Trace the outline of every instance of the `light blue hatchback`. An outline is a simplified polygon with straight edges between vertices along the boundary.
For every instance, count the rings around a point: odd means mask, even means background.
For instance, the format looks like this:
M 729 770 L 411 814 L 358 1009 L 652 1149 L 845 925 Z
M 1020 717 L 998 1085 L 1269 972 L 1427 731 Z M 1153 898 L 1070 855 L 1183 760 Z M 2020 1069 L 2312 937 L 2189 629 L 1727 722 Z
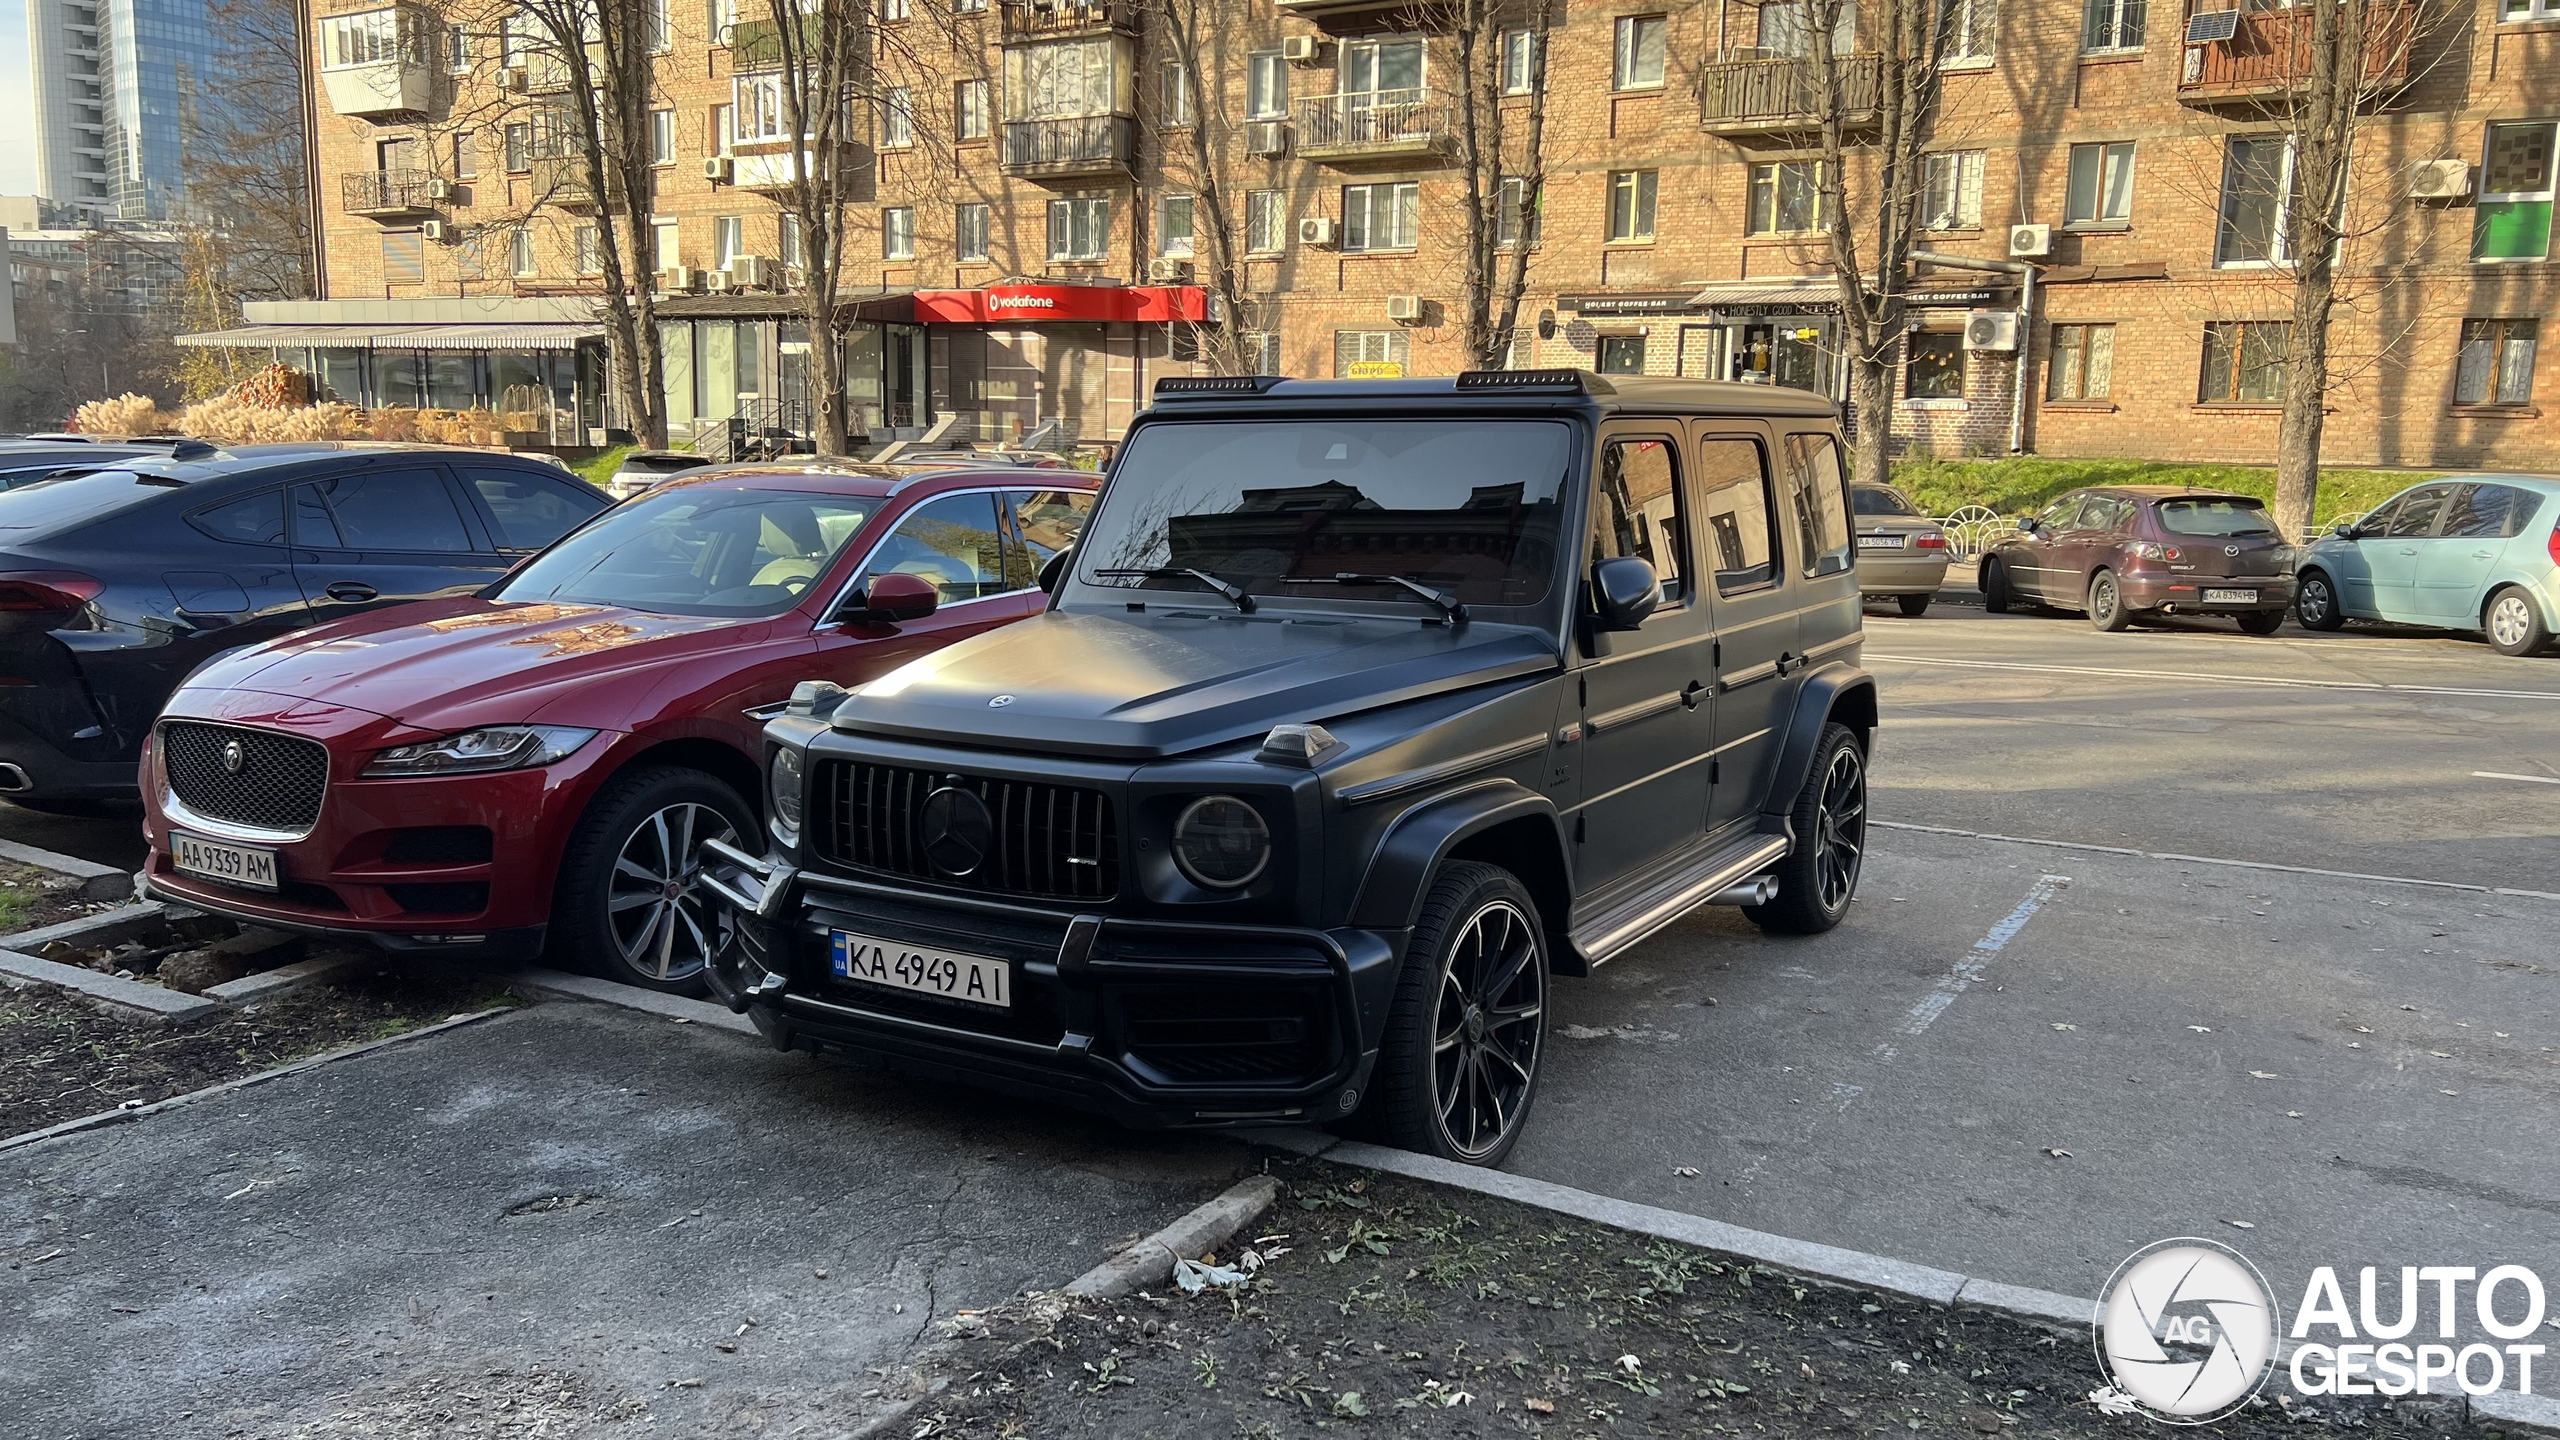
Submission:
M 2299 560 L 2296 617 L 2307 630 L 2333 630 L 2352 618 L 2482 631 L 2495 650 L 2508 655 L 2528 655 L 2546 646 L 2560 624 L 2560 477 L 2479 475 L 2450 477 L 2406 489 L 2354 523 L 2342 523 L 2303 552 Z

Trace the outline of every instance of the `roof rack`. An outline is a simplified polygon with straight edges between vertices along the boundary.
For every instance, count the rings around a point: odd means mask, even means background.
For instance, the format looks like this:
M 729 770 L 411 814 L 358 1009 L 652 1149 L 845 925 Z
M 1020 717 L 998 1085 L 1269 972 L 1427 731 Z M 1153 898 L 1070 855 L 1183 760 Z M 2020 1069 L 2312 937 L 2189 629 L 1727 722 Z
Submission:
M 1192 394 L 1263 394 L 1280 382 L 1281 377 L 1261 375 L 1207 375 L 1203 376 L 1172 376 L 1159 378 L 1154 384 L 1154 394 L 1158 397 Z

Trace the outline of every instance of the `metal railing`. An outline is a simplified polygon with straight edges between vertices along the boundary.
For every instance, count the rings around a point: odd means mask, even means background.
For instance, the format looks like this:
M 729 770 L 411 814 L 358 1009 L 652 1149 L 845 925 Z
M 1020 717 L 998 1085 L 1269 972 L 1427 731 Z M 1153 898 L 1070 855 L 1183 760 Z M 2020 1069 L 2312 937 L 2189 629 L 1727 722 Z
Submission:
M 394 169 L 369 172 L 354 172 L 342 176 L 342 208 L 346 213 L 359 215 L 421 212 L 433 209 L 435 176 L 425 170 Z
M 2308 84 L 2313 66 L 2314 27 L 2318 17 L 2310 6 L 2244 11 L 2235 17 L 2231 39 L 2186 44 L 2178 94 L 2184 99 L 2253 96 L 2291 91 Z M 2418 6 L 2404 3 L 2367 9 L 2363 84 L 2390 89 L 2409 81 L 2418 20 Z M 2198 7 L 2197 14 L 2212 14 L 2239 7 L 2218 3 Z
M 1301 154 L 1313 151 L 1404 150 L 1435 147 L 1447 142 L 1455 130 L 1455 103 L 1448 94 L 1428 89 L 1414 88 L 1337 94 L 1298 101 L 1295 140 Z
M 1103 167 L 1127 165 L 1134 152 L 1134 119 L 1123 115 L 1098 115 L 1050 119 L 1007 121 L 1002 128 L 1001 166 L 1008 171 L 1057 169 L 1086 166 Z
M 692 439 L 691 449 L 716 463 L 810 453 L 814 448 L 814 411 L 807 399 L 775 397 L 748 400 L 730 418 L 702 422 Z
M 1135 34 L 1139 27 L 1139 7 L 1130 0 L 1099 0 L 1095 3 L 1040 3 L 1036 0 L 1009 0 L 1001 6 L 1000 35 L 1005 39 L 1045 38 L 1096 30 L 1111 30 Z
M 1784 57 L 1717 60 L 1701 65 L 1699 75 L 1701 123 L 1704 128 L 1740 130 L 1779 124 L 1813 124 L 1821 114 L 1816 71 L 1810 59 Z M 1836 57 L 1841 112 L 1846 116 L 1873 114 L 1879 107 L 1882 79 L 1881 57 L 1873 54 L 1853 54 Z
M 2002 515 L 1991 507 L 1975 504 L 1961 507 L 1937 521 L 1946 536 L 1951 559 L 1957 561 L 1975 560 L 2006 536 L 2016 533 L 2018 528 L 2013 518 Z

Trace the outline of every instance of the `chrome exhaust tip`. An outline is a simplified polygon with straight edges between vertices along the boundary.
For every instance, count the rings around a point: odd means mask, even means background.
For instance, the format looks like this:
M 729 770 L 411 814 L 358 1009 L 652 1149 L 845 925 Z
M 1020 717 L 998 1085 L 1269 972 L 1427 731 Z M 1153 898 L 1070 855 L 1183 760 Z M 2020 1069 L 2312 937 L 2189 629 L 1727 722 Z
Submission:
M 1712 905 L 1751 906 L 1767 904 L 1777 896 L 1779 885 L 1775 876 L 1763 875 L 1733 884 L 1718 892 L 1707 902 Z
M 0 794 L 21 793 L 33 788 L 31 779 L 19 765 L 0 761 Z

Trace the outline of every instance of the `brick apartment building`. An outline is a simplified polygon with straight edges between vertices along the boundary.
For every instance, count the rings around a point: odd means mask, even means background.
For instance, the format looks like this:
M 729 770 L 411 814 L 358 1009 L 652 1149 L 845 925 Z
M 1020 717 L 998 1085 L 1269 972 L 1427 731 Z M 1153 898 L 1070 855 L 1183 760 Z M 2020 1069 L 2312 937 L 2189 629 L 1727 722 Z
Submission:
M 2022 249 L 2036 276 L 1926 267 L 1892 427 L 1941 453 L 2053 453 L 2250 461 L 2272 458 L 2288 291 L 2264 250 L 2285 195 L 2281 108 L 2309 11 L 2257 5 L 2221 22 L 2138 0 L 1947 0 L 1950 43 L 1926 248 L 1996 262 Z M 985 440 L 1056 426 L 1088 441 L 1117 435 L 1157 374 L 1185 372 L 1206 299 L 1182 269 L 1198 242 L 1183 91 L 1149 13 L 1134 1 L 930 0 L 874 0 L 891 33 L 881 82 L 902 87 L 861 121 L 869 192 L 852 215 L 843 340 L 857 430 L 880 442 L 956 412 Z M 1549 41 L 1547 178 L 1515 364 L 1760 380 L 1846 394 L 1802 99 L 1802 0 L 1571 0 Z M 317 0 L 311 72 L 326 299 L 260 309 L 233 342 L 277 345 L 367 403 L 514 404 L 547 395 L 566 443 L 607 422 L 588 261 L 595 207 L 532 139 L 549 96 L 515 40 L 453 26 L 431 9 Z M 2560 310 L 2549 232 L 2560 146 L 2560 0 L 2412 0 L 2400 13 L 2419 36 L 2360 136 L 2327 452 L 2333 462 L 2560 470 L 2560 378 L 2536 363 L 2540 324 Z M 1265 367 L 1292 376 L 1457 371 L 1456 47 L 1427 11 L 1371 0 L 1211 0 L 1224 11 L 1201 52 L 1227 112 L 1212 128 L 1221 187 L 1243 233 L 1250 314 L 1210 318 L 1253 331 Z M 796 247 L 771 191 L 788 149 L 753 118 L 773 107 L 725 45 L 739 0 L 665 0 L 655 257 L 678 435 L 803 392 L 806 352 L 789 293 Z M 1525 36 L 1496 41 L 1508 88 L 1526 89 Z M 1851 94 L 1873 65 L 1850 55 Z

